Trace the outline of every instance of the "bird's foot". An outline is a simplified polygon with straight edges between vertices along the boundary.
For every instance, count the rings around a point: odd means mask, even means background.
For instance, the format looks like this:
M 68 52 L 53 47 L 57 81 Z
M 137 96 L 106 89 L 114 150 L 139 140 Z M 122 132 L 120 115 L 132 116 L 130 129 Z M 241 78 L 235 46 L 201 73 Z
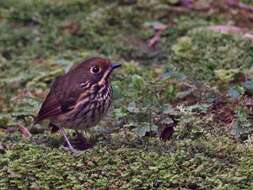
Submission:
M 73 146 L 70 147 L 64 146 L 63 147 L 64 150 L 72 152 L 73 154 L 77 154 L 81 152 L 79 151 L 74 148 L 73 147 Z
M 74 149 L 74 148 L 70 142 L 68 138 L 64 129 L 63 128 L 59 128 L 61 133 L 63 136 L 65 140 L 66 146 L 64 146 L 68 148 L 67 149 L 71 151 L 73 153 L 78 153 L 78 151 Z

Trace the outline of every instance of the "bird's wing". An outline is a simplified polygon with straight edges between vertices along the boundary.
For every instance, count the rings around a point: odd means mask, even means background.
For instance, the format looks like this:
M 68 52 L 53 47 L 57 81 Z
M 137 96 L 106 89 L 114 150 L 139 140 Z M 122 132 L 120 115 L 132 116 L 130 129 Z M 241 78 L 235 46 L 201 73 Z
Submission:
M 73 82 L 73 77 L 63 76 L 56 78 L 45 100 L 42 105 L 40 110 L 36 118 L 34 123 L 38 123 L 42 120 L 55 116 L 63 114 L 74 109 L 77 100 L 82 92 L 82 88 L 81 90 L 77 85 L 80 83 L 78 79 Z

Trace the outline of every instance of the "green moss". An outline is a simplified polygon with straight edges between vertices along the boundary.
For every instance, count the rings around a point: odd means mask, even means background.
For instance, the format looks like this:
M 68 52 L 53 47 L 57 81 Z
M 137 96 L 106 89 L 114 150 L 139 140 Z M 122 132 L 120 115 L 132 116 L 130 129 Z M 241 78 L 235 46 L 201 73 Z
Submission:
M 238 37 L 211 31 L 204 29 L 196 29 L 189 32 L 186 36 L 179 39 L 176 44 L 172 47 L 173 55 L 172 62 L 178 66 L 180 70 L 193 76 L 193 78 L 198 80 L 205 81 L 212 81 L 216 79 L 215 72 L 221 69 L 237 69 L 246 70 L 250 68 L 253 60 L 253 54 L 252 43 L 244 39 Z
M 9 141 L 4 142 L 8 149 L 0 158 L 1 173 L 0 187 L 13 188 L 29 188 L 36 186 L 45 189 L 55 188 L 59 189 L 64 188 L 76 188 L 80 187 L 93 188 L 99 187 L 104 188 L 112 187 L 116 189 L 123 187 L 132 189 L 141 188 L 145 189 L 156 188 L 160 189 L 176 187 L 208 189 L 217 187 L 222 188 L 239 188 L 252 187 L 251 162 L 252 151 L 248 151 L 244 157 L 241 157 L 242 152 L 232 140 L 225 136 L 216 136 L 207 134 L 194 139 L 186 138 L 179 140 L 173 140 L 166 143 L 162 143 L 155 139 L 150 139 L 148 147 L 143 141 L 136 141 L 128 143 L 124 140 L 112 144 L 105 141 L 101 142 L 93 148 L 78 155 L 72 155 L 68 152 L 55 148 L 49 148 L 22 141 L 14 145 Z
M 251 5 L 252 5 L 253 2 L 250 0 L 242 0 L 241 2 Z
M 252 162 L 253 153 L 251 148 L 232 138 L 227 124 L 216 118 L 228 111 L 223 107 L 212 111 L 212 103 L 215 98 L 219 98 L 218 94 L 201 87 L 196 87 L 195 83 L 203 82 L 216 88 L 220 85 L 215 81 L 221 79 L 227 83 L 232 81 L 237 72 L 242 73 L 250 67 L 252 62 L 252 43 L 239 37 L 210 31 L 204 28 L 209 25 L 226 23 L 231 19 L 220 13 L 184 12 L 168 11 L 169 6 L 177 1 L 162 1 L 158 0 L 133 2 L 125 1 L 105 1 L 68 0 L 56 1 L 14 0 L 6 1 L 0 0 L 0 151 L 0 189 L 174 189 L 253 189 Z M 114 91 L 113 111 L 109 119 L 101 123 L 93 134 L 97 144 L 91 149 L 84 151 L 78 155 L 73 155 L 61 148 L 63 141 L 58 134 L 50 134 L 45 124 L 32 126 L 32 121 L 53 79 L 75 64 L 86 58 L 95 55 L 104 56 L 120 62 L 124 65 L 113 77 L 112 83 Z M 161 141 L 156 134 L 161 132 L 161 127 L 156 121 L 170 119 L 171 115 L 178 122 L 172 137 L 166 142 Z M 153 47 L 148 47 L 147 42 L 154 34 L 153 26 L 158 23 L 167 24 L 168 28 L 162 32 L 159 42 Z M 239 105 L 244 114 L 237 114 L 233 121 L 250 126 L 251 120 L 251 109 L 244 105 Z M 33 132 L 31 140 L 25 140 L 15 128 L 17 124 L 25 126 Z M 226 99 L 233 109 L 239 108 Z M 109 136 L 107 131 L 112 131 Z

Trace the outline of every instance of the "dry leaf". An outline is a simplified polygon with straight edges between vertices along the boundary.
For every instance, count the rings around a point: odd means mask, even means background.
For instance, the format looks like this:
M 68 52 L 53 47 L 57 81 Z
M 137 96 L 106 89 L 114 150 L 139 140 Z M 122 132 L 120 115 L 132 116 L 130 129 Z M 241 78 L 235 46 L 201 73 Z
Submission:
M 32 135 L 29 131 L 28 129 L 23 126 L 19 124 L 17 124 L 17 128 L 18 128 L 22 135 L 22 137 L 27 138 L 28 139 L 32 137 Z
M 5 153 L 5 148 L 0 142 L 0 152 L 1 154 Z
M 246 29 L 237 27 L 236 26 L 222 25 L 211 25 L 213 26 L 209 26 L 208 29 L 212 29 L 211 30 L 227 34 L 235 34 L 240 35 L 244 38 L 245 38 L 249 39 L 253 41 L 253 35 L 252 33 L 248 33 Z
M 153 29 L 156 31 L 152 38 L 148 40 L 148 47 L 151 48 L 160 41 L 160 38 L 162 33 L 167 27 L 167 25 L 160 23 L 154 23 L 153 25 Z
M 228 0 L 227 2 L 230 7 L 241 9 L 247 11 L 251 13 L 253 13 L 253 6 L 243 3 L 238 0 Z

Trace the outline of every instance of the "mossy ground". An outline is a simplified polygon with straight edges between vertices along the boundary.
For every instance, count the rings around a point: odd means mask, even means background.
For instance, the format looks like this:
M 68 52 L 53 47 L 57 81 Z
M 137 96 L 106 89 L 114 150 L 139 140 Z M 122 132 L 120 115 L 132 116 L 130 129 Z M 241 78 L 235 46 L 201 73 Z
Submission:
M 171 1 L 106 1 L 66 0 L 58 1 L 12 0 L 6 1 L 0 0 L 0 165 L 0 189 L 253 189 L 253 164 L 252 91 L 252 83 L 253 43 L 239 35 L 223 34 L 209 30 L 208 26 L 217 24 L 238 23 L 241 18 L 236 17 L 229 11 L 223 14 L 222 10 L 229 9 L 224 4 L 215 2 L 211 11 L 180 10 L 173 6 Z M 32 126 L 32 121 L 53 79 L 79 61 L 95 55 L 108 57 L 123 64 L 123 68 L 115 73 L 112 82 L 114 90 L 114 100 L 112 112 L 92 133 L 96 143 L 94 147 L 74 155 L 62 148 L 63 140 L 59 134 L 51 134 L 46 124 Z M 148 41 L 155 33 L 153 28 L 159 22 L 168 26 L 161 34 L 159 42 L 152 47 L 148 47 Z M 174 132 L 165 142 L 159 139 L 159 134 L 163 134 L 170 118 L 175 120 Z M 17 125 L 28 128 L 33 136 L 27 140 L 17 129 Z

